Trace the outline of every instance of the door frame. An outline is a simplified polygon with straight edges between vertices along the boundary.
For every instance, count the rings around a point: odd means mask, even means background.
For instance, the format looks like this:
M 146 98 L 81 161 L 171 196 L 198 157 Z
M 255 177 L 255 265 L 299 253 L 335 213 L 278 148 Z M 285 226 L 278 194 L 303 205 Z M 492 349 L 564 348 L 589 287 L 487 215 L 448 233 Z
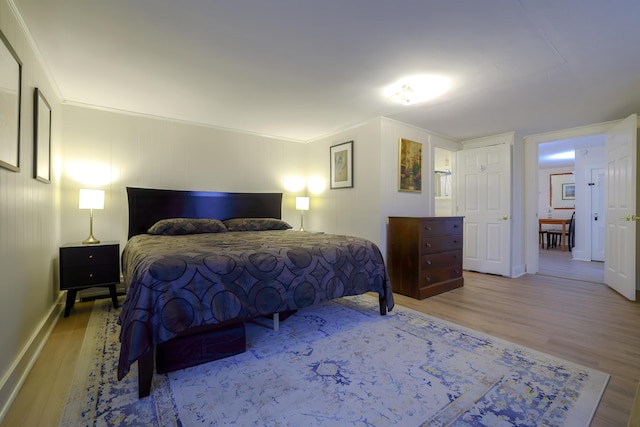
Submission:
M 524 147 L 524 192 L 525 196 L 524 205 L 524 236 L 525 272 L 530 275 L 539 272 L 538 197 L 538 164 L 539 158 L 538 145 L 542 143 L 604 134 L 610 128 L 623 120 L 618 120 L 609 122 L 527 136 L 523 137 Z

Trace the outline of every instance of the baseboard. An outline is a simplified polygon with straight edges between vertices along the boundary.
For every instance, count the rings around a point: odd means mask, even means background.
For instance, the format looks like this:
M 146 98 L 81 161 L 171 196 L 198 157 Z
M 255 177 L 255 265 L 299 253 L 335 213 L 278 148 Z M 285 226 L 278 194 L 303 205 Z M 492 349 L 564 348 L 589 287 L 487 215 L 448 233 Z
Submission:
M 523 264 L 520 265 L 515 267 L 514 267 L 511 272 L 511 278 L 516 278 L 525 275 L 526 273 L 525 265 Z
M 579 261 L 591 261 L 590 257 L 591 259 L 590 253 L 588 254 L 584 251 L 577 250 L 573 247 L 572 257 L 574 260 Z
M 64 299 L 65 293 L 61 293 L 57 301 L 52 307 L 49 312 L 23 349 L 18 357 L 11 366 L 7 373 L 0 381 L 0 423 L 4 419 L 36 361 L 64 309 Z
M 628 427 L 640 427 L 640 383 L 637 388 L 630 415 L 628 422 Z

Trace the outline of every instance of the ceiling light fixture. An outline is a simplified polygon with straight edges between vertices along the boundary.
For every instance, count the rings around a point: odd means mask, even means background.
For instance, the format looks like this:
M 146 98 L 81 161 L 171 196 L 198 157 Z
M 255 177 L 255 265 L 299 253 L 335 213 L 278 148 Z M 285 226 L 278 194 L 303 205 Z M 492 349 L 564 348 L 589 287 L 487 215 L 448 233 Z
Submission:
M 389 86 L 385 90 L 385 96 L 390 98 L 399 103 L 406 105 L 410 105 L 430 100 L 438 97 L 445 93 L 451 86 L 451 81 L 447 78 L 441 76 L 431 75 L 415 75 L 417 76 L 406 77 Z

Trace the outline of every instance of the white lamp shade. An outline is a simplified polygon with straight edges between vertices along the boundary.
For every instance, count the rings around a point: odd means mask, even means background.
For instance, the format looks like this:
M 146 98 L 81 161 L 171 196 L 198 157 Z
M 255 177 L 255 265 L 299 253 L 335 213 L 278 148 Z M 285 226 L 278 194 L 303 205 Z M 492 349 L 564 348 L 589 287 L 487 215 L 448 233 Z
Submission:
M 79 209 L 104 209 L 104 190 L 84 189 L 80 189 L 79 198 Z
M 309 197 L 296 197 L 296 210 L 309 210 Z

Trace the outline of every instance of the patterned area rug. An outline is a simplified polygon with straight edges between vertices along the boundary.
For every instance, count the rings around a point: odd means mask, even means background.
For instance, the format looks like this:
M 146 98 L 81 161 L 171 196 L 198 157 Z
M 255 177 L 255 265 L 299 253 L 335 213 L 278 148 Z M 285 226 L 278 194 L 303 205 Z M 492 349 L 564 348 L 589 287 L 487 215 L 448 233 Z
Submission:
M 608 381 L 608 375 L 398 306 L 385 317 L 379 315 L 377 298 L 364 295 L 337 300 L 300 310 L 280 325 L 278 333 L 264 325 L 249 322 L 246 326 L 247 352 L 232 357 L 154 377 L 151 396 L 139 400 L 137 396 L 137 363 L 123 381 L 117 381 L 116 374 L 119 349 L 117 315 L 109 300 L 96 300 L 61 426 L 210 426 L 214 425 L 307 426 L 588 426 Z

